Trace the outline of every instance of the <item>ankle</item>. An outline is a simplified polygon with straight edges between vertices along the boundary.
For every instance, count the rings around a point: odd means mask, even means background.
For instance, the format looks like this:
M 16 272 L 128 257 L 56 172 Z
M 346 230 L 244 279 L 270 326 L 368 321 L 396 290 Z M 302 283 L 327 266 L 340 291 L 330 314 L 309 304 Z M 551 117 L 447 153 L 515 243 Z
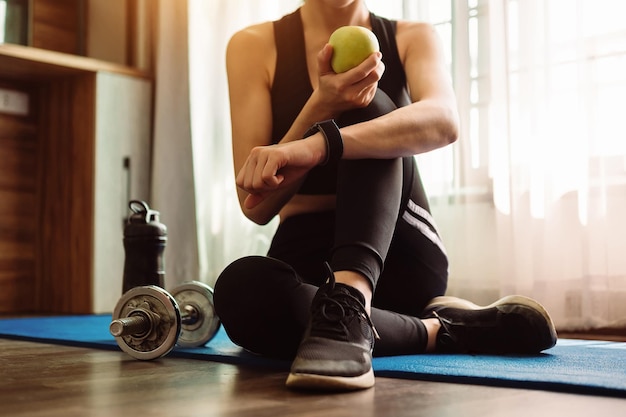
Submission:
M 426 328 L 427 334 L 427 341 L 426 352 L 435 352 L 437 345 L 437 336 L 439 331 L 441 327 L 441 324 L 439 320 L 435 318 L 430 318 L 428 319 L 423 319 L 422 322 Z
M 337 271 L 334 273 L 336 282 L 351 286 L 356 289 L 362 293 L 365 299 L 365 308 L 368 315 L 372 314 L 371 313 L 371 301 L 373 294 L 370 282 L 366 277 L 361 274 L 357 272 L 351 271 Z

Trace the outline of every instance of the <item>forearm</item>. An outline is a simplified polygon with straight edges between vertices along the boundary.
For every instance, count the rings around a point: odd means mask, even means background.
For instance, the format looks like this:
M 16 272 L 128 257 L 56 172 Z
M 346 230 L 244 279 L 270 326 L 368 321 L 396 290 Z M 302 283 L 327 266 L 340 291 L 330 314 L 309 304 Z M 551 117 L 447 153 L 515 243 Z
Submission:
M 280 189 L 269 195 L 261 202 L 257 206 L 247 209 L 245 201 L 249 194 L 242 190 L 238 189 L 240 201 L 240 205 L 245 216 L 256 224 L 264 225 L 270 222 L 290 200 L 297 191 L 300 186 L 300 183 Z
M 392 112 L 371 120 L 342 128 L 341 131 L 344 143 L 343 159 L 386 159 L 409 156 L 427 152 L 447 145 L 456 141 L 458 134 L 458 115 L 453 103 L 434 100 L 424 100 L 398 109 Z

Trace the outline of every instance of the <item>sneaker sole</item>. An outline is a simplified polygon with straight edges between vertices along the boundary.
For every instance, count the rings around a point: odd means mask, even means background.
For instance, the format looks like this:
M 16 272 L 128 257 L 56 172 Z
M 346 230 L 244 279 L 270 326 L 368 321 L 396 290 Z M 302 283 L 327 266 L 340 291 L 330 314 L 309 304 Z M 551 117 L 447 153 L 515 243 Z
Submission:
M 302 373 L 290 373 L 286 381 L 286 386 L 290 388 L 315 390 L 324 391 L 348 391 L 366 389 L 374 386 L 375 379 L 373 370 L 371 368 L 367 373 L 356 377 L 346 377 L 322 375 Z
M 441 296 L 433 298 L 430 303 L 426 306 L 425 311 L 441 306 L 463 309 L 478 310 L 484 310 L 499 306 L 510 305 L 525 305 L 537 311 L 547 322 L 550 330 L 550 335 L 553 341 L 557 339 L 557 335 L 554 324 L 546 309 L 537 301 L 528 297 L 520 295 L 509 295 L 511 296 L 506 296 L 486 306 L 479 306 L 467 300 L 451 296 Z

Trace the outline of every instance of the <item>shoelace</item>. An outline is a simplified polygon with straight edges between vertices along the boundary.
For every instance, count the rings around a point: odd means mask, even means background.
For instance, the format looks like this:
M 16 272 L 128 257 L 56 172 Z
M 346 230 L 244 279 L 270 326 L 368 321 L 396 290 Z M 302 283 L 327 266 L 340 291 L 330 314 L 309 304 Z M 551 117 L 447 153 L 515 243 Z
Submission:
M 340 336 L 344 335 L 348 331 L 342 322 L 344 319 L 355 315 L 360 317 L 366 321 L 371 329 L 376 340 L 381 339 L 374 325 L 361 302 L 355 296 L 343 291 L 335 291 L 335 279 L 334 274 L 328 263 L 324 263 L 329 275 L 329 287 L 326 292 L 319 297 L 316 301 L 315 310 L 313 314 L 313 326 L 318 330 Z M 330 296 L 331 292 L 333 296 Z

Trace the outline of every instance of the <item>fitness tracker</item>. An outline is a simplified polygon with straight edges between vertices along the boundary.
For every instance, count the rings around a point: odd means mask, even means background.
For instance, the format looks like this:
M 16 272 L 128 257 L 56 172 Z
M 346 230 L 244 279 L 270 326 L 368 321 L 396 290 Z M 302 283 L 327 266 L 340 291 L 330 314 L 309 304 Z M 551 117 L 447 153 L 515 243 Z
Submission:
M 325 160 L 321 165 L 325 165 L 330 162 L 335 163 L 341 159 L 343 152 L 343 140 L 339 128 L 333 119 L 327 120 L 315 123 L 304 135 L 305 138 L 314 134 L 314 133 L 321 132 L 325 139 L 327 147 L 327 152 Z

